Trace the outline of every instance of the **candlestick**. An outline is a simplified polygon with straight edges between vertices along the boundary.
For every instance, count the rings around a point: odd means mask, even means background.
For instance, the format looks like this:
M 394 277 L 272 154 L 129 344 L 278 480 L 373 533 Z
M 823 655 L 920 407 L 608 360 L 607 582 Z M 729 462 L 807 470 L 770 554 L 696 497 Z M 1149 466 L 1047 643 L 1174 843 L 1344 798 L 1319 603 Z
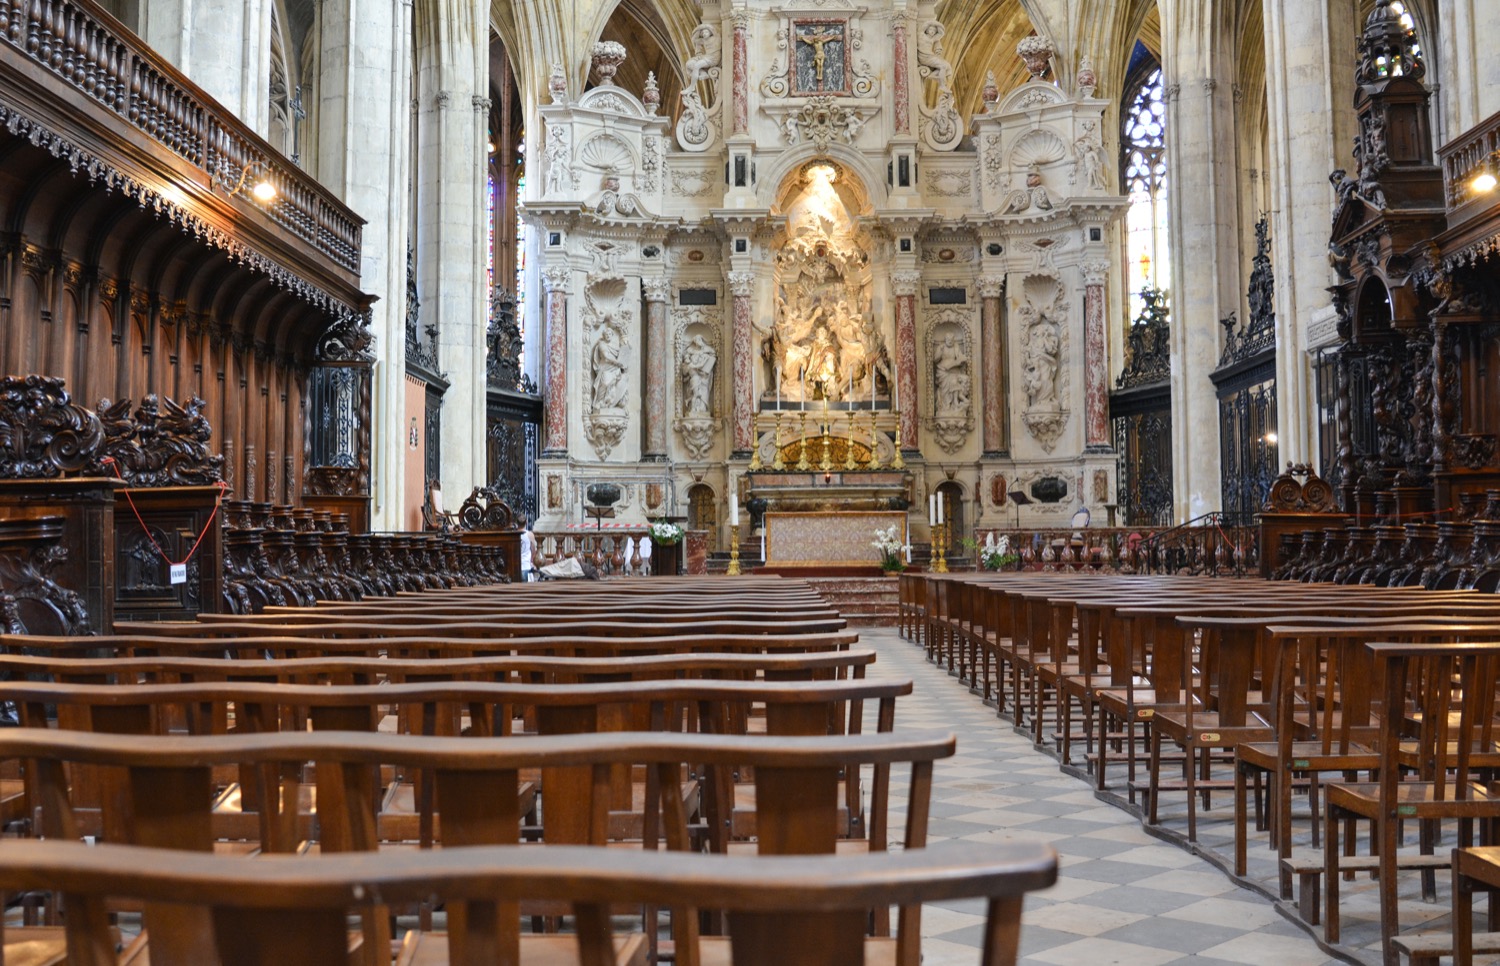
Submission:
M 949 569 L 946 562 L 945 556 L 947 541 L 947 534 L 946 527 L 940 524 L 935 529 L 933 536 L 933 549 L 934 557 L 932 569 L 933 573 L 948 573 Z
M 757 403 L 757 408 L 752 417 L 752 441 L 753 445 L 751 461 L 748 466 L 749 471 L 759 471 L 763 469 L 764 465 L 761 458 L 761 451 L 758 428 L 759 409 Z
M 879 434 L 876 424 L 876 414 L 872 404 L 870 419 L 870 456 L 869 469 L 874 470 L 882 468 L 882 463 L 879 456 L 878 449 Z
M 775 421 L 774 434 L 774 457 L 772 465 L 772 470 L 781 471 L 785 469 L 785 462 L 783 458 L 781 443 L 782 413 L 778 410 Z
M 858 465 L 855 458 L 853 446 L 854 440 L 854 425 L 855 415 L 851 402 L 851 407 L 847 412 L 847 421 L 848 425 L 847 434 L 846 457 L 844 465 L 845 471 L 853 471 L 857 469 Z
M 796 465 L 797 470 L 805 472 L 811 469 L 811 465 L 808 459 L 807 448 L 807 414 L 805 410 L 800 413 L 801 431 L 801 440 L 799 450 L 799 459 Z
M 822 428 L 823 454 L 819 468 L 826 473 L 832 469 L 831 456 L 831 440 L 829 436 L 829 427 L 827 422 L 825 421 Z
M 900 432 L 901 420 L 901 414 L 898 401 L 893 412 L 895 423 L 895 428 L 893 433 L 894 455 L 891 467 L 896 470 L 904 469 L 906 465 L 902 453 Z
M 742 576 L 739 548 L 739 527 L 738 523 L 731 523 L 731 536 L 730 559 L 726 572 L 726 576 Z

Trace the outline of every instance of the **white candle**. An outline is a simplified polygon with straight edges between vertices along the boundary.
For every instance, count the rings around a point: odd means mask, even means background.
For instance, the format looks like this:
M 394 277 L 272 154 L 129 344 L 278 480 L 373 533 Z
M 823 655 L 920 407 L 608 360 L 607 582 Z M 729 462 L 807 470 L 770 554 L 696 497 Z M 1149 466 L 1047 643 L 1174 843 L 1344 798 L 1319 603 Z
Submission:
M 937 522 L 941 527 L 945 522 L 945 515 L 944 500 L 941 495 L 936 495 L 936 502 Z
M 731 526 L 738 526 L 740 522 L 739 515 L 739 505 L 736 493 L 730 493 L 730 520 Z
M 936 525 L 936 494 L 934 493 L 929 495 L 929 514 L 928 519 L 929 525 Z
M 898 413 L 901 409 L 900 390 L 900 386 L 899 373 L 893 378 L 894 386 L 894 408 Z M 898 427 L 898 435 L 899 433 L 899 425 Z
M 805 402 L 807 401 L 806 384 L 806 367 L 799 367 L 799 380 L 801 391 L 801 399 L 802 407 L 805 411 Z
M 876 407 L 876 378 L 873 366 L 868 369 L 868 374 L 871 384 L 871 409 L 873 414 Z
M 776 390 L 776 410 L 781 411 L 781 384 L 782 380 L 781 373 L 781 368 L 779 365 L 775 368 Z
M 853 398 L 853 375 L 852 368 L 849 375 L 848 388 L 848 392 L 846 398 L 847 399 L 852 402 Z

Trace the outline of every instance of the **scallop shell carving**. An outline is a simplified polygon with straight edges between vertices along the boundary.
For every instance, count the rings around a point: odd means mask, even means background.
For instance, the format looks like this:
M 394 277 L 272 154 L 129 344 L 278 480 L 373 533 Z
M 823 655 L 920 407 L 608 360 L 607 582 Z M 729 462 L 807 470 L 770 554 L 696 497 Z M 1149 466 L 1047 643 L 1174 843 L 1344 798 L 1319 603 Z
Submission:
M 624 140 L 613 134 L 598 134 L 585 143 L 578 154 L 579 161 L 586 166 L 602 171 L 626 172 L 633 171 L 635 166 L 632 152 Z
M 1033 164 L 1043 166 L 1063 159 L 1066 155 L 1067 149 L 1060 137 L 1049 130 L 1033 130 L 1019 139 L 1011 153 L 1011 164 L 1013 168 L 1025 168 Z

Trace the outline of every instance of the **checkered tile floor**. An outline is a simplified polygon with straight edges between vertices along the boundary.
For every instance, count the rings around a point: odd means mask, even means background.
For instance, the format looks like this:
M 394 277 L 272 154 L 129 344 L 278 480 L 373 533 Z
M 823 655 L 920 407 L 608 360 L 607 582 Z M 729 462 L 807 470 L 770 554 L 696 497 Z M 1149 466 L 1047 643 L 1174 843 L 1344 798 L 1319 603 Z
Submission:
M 1334 963 L 1298 926 L 1285 920 L 1270 901 L 1237 885 L 1210 863 L 1144 832 L 1135 816 L 1098 800 L 1088 784 L 1062 773 L 1055 759 L 1036 751 L 963 684 L 926 661 L 922 649 L 901 639 L 893 629 L 861 629 L 862 644 L 875 648 L 880 656 L 869 676 L 913 679 L 915 694 L 897 703 L 897 729 L 952 730 L 959 735 L 957 756 L 936 764 L 930 840 L 1045 841 L 1058 851 L 1062 865 L 1061 879 L 1052 889 L 1026 897 L 1022 938 L 1022 963 L 1159 966 L 1166 964 L 1273 964 L 1295 966 Z M 926 907 L 923 917 L 924 966 L 973 965 L 981 940 L 982 906 L 978 901 Z M 892 815 L 891 828 L 901 828 L 905 815 Z M 892 789 L 895 802 L 904 800 L 905 788 Z

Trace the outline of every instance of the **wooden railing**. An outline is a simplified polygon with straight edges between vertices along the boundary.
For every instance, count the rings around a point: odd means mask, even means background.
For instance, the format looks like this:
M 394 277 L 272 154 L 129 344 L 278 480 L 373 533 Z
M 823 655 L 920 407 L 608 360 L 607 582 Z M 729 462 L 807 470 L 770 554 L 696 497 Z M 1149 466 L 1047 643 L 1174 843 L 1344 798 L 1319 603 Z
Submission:
M 1483 193 L 1474 186 L 1475 177 L 1486 170 L 1493 175 L 1500 176 L 1495 166 L 1500 155 L 1500 113 L 1460 135 L 1438 150 L 1439 158 L 1443 173 L 1446 205 L 1449 215 L 1450 228 L 1489 208 L 1497 197 L 1493 189 Z M 1471 211 L 1462 211 L 1472 202 L 1480 202 Z
M 91 0 L 0 0 L 0 42 L 92 99 L 129 125 L 203 171 L 210 181 L 242 196 L 278 225 L 314 247 L 346 271 L 359 273 L 362 221 L 323 186 L 295 166 L 258 135 Z M 260 202 L 250 190 L 263 181 L 275 189 L 274 199 Z
M 1256 527 L 1222 527 L 1216 524 L 1186 525 L 1163 529 L 1122 527 L 1054 528 L 1031 529 L 981 528 L 975 534 L 981 548 L 992 534 L 997 543 L 1004 536 L 1017 560 L 1010 569 L 1054 571 L 1093 571 L 1128 574 L 1193 574 L 1213 576 L 1241 576 L 1256 572 L 1259 551 Z

